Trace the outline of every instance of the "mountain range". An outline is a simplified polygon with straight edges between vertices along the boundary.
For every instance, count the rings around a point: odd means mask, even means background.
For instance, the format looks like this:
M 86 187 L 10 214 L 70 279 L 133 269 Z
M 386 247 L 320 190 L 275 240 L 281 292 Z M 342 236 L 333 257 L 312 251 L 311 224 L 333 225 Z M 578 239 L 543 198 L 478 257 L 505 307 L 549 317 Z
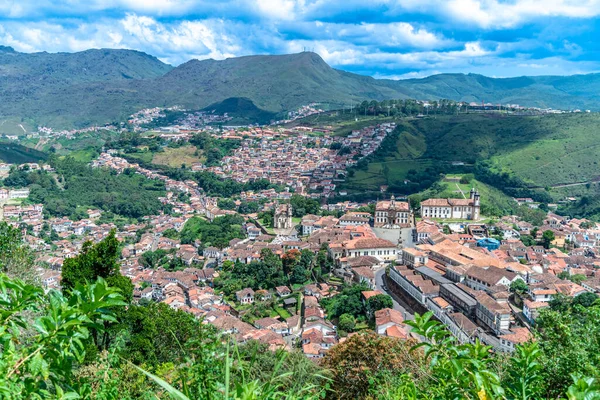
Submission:
M 440 74 L 421 79 L 394 80 L 376 79 L 331 68 L 319 55 L 308 51 L 296 54 L 247 56 L 220 60 L 191 60 L 175 68 L 146 53 L 130 50 L 99 49 L 73 53 L 20 53 L 9 47 L 0 45 L 0 133 L 12 124 L 44 125 L 54 127 L 78 127 L 122 121 L 133 112 L 146 107 L 180 105 L 192 109 L 201 109 L 228 100 L 227 104 L 241 104 L 227 99 L 238 98 L 247 99 L 260 109 L 273 114 L 284 112 L 312 102 L 328 103 L 339 106 L 366 100 L 401 99 L 411 98 L 427 100 L 446 99 L 569 109 L 583 109 L 600 110 L 600 74 L 503 78 L 493 78 L 472 74 Z

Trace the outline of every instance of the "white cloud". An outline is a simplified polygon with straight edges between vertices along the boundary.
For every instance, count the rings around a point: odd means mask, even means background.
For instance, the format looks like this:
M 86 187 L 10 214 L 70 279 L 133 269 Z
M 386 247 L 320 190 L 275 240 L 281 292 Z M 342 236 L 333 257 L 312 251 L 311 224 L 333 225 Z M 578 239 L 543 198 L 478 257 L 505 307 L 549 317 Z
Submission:
M 297 11 L 301 11 L 304 5 L 304 1 L 288 0 L 255 0 L 257 9 L 258 9 L 260 14 L 268 18 L 279 20 L 295 20 Z
M 443 38 L 423 28 L 415 29 L 415 27 L 409 23 L 403 22 L 394 22 L 392 23 L 383 23 L 373 24 L 373 23 L 358 25 L 359 28 L 371 34 L 370 39 L 392 46 L 407 45 L 420 48 L 432 48 L 437 46 L 441 46 L 450 42 Z
M 129 14 L 124 18 L 117 21 L 105 20 L 89 24 L 82 23 L 72 28 L 66 28 L 59 24 L 41 23 L 20 23 L 6 22 L 0 25 L 0 42 L 12 46 L 17 50 L 26 52 L 45 51 L 79 51 L 87 49 L 104 47 L 137 49 L 147 52 L 171 63 L 178 64 L 192 57 L 221 59 L 238 55 L 242 50 L 241 38 L 230 35 L 226 28 L 226 24 L 223 20 L 182 21 L 171 24 L 162 23 L 150 17 Z
M 485 28 L 507 28 L 514 27 L 532 20 L 549 17 L 591 18 L 600 15 L 600 0 L 543 0 L 518 0 L 507 2 L 496 0 L 449 0 L 438 3 L 434 1 L 427 2 L 431 6 L 441 7 L 444 13 L 456 20 L 475 24 Z

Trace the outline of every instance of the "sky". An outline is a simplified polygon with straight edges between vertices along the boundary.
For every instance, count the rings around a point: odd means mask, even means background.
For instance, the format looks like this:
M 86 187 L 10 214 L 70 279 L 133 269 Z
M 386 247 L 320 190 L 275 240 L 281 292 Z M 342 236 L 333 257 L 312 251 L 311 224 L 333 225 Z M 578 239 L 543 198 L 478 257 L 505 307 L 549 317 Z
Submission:
M 244 55 L 296 53 L 308 49 L 316 52 L 332 67 L 375 77 L 396 79 L 417 78 L 439 73 L 477 73 L 495 77 L 531 75 L 569 75 L 600 71 L 600 4 L 599 0 L 341 0 L 22 0 L 0 0 L 0 43 L 22 52 L 72 52 L 95 48 L 126 48 L 146 52 L 169 64 L 178 65 L 191 59 L 220 59 Z

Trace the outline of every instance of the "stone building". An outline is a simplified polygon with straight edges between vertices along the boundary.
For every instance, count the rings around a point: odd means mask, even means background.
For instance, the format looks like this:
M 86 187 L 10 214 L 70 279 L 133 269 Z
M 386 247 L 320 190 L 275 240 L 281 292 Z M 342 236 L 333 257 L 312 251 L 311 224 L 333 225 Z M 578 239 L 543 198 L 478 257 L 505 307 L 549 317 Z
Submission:
M 394 196 L 392 195 L 390 201 L 381 201 L 377 202 L 374 218 L 374 226 L 384 228 L 397 228 L 410 227 L 412 222 L 411 219 L 410 205 L 406 202 L 396 201 Z
M 277 229 L 285 230 L 293 228 L 292 215 L 292 206 L 289 204 L 281 204 L 276 207 L 274 215 L 274 228 Z

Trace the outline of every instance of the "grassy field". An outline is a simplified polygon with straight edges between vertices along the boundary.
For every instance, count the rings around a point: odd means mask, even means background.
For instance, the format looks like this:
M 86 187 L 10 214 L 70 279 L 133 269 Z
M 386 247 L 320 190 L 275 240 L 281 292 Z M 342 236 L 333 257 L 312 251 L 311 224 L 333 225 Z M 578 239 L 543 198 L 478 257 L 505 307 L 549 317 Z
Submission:
M 189 167 L 194 163 L 201 163 L 205 162 L 205 158 L 202 156 L 202 152 L 198 152 L 195 146 L 188 145 L 176 148 L 165 147 L 162 152 L 154 153 L 151 162 L 154 164 L 167 165 L 171 167 L 179 167 L 183 164 Z

